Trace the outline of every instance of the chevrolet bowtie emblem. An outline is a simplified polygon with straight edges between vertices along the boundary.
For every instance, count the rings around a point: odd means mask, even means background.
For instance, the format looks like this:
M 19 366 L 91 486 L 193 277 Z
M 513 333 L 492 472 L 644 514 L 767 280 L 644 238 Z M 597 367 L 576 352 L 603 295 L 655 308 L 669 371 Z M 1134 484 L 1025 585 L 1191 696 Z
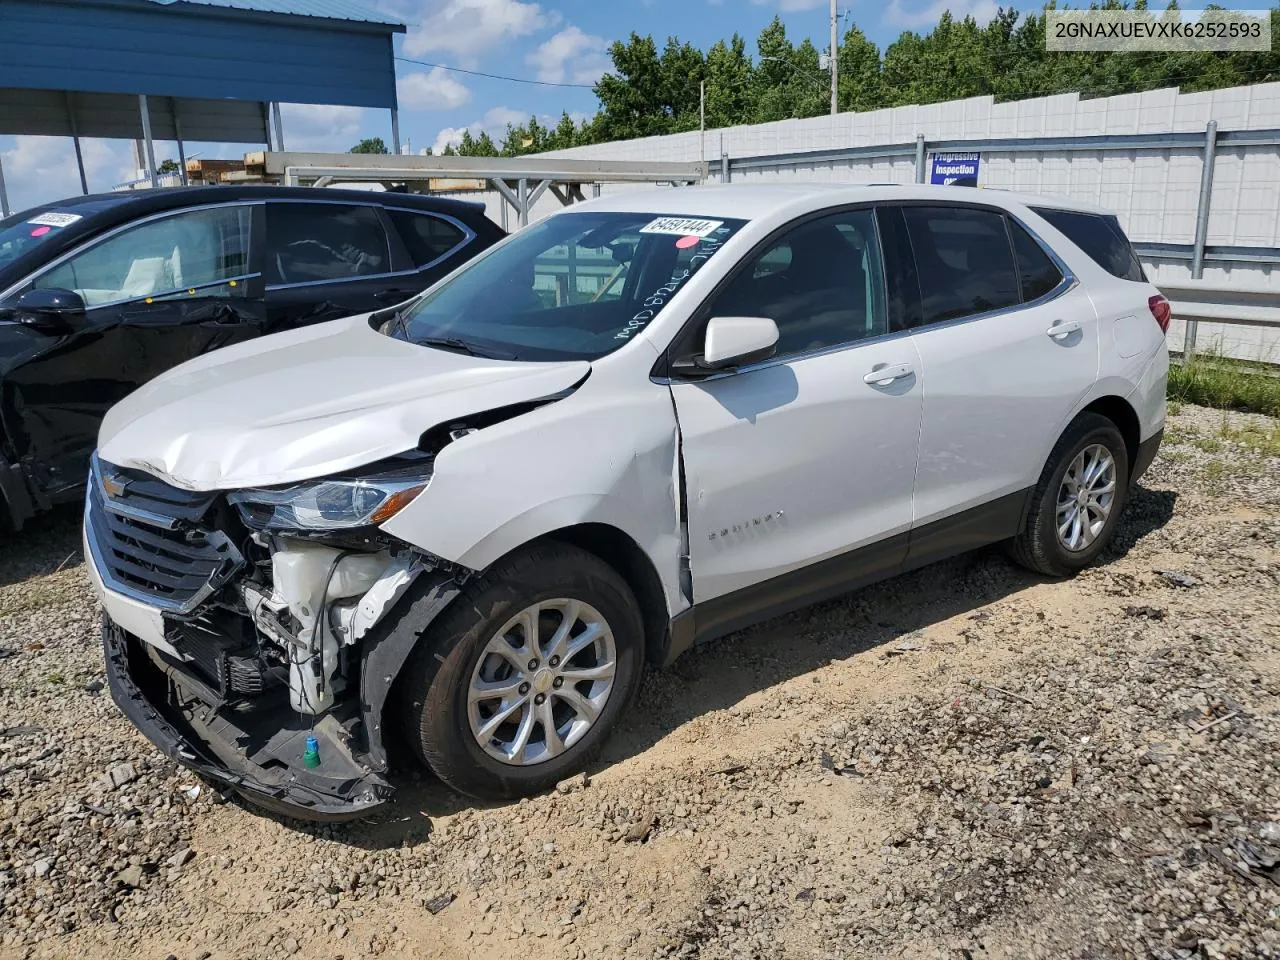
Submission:
M 107 496 L 114 499 L 122 497 L 125 493 L 128 487 L 128 481 L 114 475 L 108 474 L 103 476 L 101 481 L 103 490 Z

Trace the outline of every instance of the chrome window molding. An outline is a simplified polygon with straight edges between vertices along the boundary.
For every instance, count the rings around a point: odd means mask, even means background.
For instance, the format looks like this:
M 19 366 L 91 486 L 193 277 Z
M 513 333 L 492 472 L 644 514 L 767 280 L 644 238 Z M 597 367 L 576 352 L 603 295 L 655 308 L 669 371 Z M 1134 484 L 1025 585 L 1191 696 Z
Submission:
M 91 238 L 75 248 L 65 252 L 22 278 L 0 293 L 0 302 L 9 297 L 41 275 L 59 266 L 68 260 L 89 251 L 98 245 L 128 230 L 153 222 L 195 212 L 221 208 L 265 206 L 266 198 L 262 200 L 236 200 L 203 204 L 158 212 L 139 219 L 127 221 Z
M 987 311 L 914 326 L 907 329 L 848 341 L 809 351 L 770 358 L 740 367 L 698 377 L 649 376 L 652 383 L 665 385 L 709 382 L 772 367 L 840 352 L 872 344 L 888 342 L 899 338 L 989 319 L 1044 305 L 1061 297 L 1079 284 L 1078 278 L 1062 258 L 1041 238 L 1037 232 L 1008 210 L 981 204 L 924 202 L 915 205 L 947 206 L 998 211 L 1025 230 L 1049 257 L 1062 274 L 1059 284 L 1036 299 Z M 877 242 L 881 244 L 881 264 L 884 269 L 884 253 L 877 217 L 876 225 Z M 883 202 L 871 206 L 903 205 Z M 708 299 L 715 298 L 716 290 Z
M 227 285 L 232 282 L 240 282 L 256 279 L 262 275 L 258 273 L 250 273 L 201 284 L 150 293 L 97 304 L 86 305 L 86 313 L 99 309 L 133 303 L 143 303 L 149 300 L 158 300 L 188 293 Z M 234 297 L 218 298 L 220 299 L 234 300 L 242 298 Z

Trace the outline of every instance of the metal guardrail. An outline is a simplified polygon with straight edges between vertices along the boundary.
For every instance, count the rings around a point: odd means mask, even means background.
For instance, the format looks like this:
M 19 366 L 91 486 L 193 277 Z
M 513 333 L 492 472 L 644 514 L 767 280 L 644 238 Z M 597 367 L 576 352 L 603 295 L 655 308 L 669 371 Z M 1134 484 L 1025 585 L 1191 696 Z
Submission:
M 1280 332 L 1280 288 L 1274 289 L 1189 279 L 1158 283 L 1158 287 L 1170 302 L 1173 317 L 1184 322 L 1186 326 L 1183 351 L 1184 358 L 1195 356 L 1198 327 L 1201 322 L 1266 328 Z

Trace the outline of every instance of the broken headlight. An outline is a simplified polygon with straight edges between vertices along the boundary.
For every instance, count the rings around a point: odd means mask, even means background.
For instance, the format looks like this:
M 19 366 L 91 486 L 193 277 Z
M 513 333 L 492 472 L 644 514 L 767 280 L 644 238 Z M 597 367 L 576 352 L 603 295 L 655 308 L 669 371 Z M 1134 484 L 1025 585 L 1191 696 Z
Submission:
M 362 477 L 324 479 L 281 488 L 245 489 L 229 494 L 228 501 L 237 508 L 247 525 L 257 530 L 295 530 L 299 531 L 340 530 L 379 525 L 389 520 L 427 487 L 431 472 L 420 464 L 404 470 Z

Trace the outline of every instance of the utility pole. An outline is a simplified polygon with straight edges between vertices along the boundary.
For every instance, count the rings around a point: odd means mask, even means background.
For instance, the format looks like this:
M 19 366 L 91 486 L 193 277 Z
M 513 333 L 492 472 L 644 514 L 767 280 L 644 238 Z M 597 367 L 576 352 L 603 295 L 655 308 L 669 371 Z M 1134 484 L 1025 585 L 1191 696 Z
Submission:
M 700 161 L 705 163 L 706 159 L 705 152 L 706 107 L 706 84 L 705 79 L 700 82 Z
M 838 23 L 837 0 L 830 0 L 830 44 L 829 49 L 831 88 L 831 115 L 835 116 L 838 112 Z

